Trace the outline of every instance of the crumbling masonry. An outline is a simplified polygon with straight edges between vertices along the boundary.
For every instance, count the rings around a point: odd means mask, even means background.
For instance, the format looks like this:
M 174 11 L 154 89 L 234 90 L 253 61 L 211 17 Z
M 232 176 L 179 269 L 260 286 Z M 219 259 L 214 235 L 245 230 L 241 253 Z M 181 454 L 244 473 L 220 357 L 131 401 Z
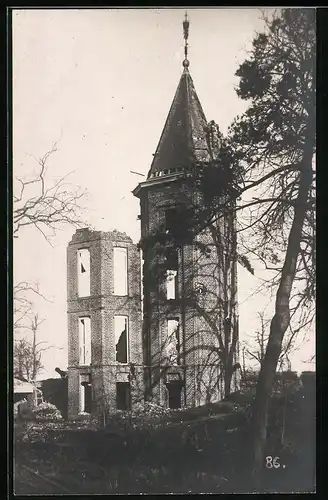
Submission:
M 68 383 L 69 391 L 69 418 L 129 408 L 137 401 L 147 399 L 172 408 L 195 406 L 222 399 L 224 390 L 223 350 L 232 342 L 237 342 L 232 362 L 237 362 L 238 344 L 237 282 L 236 252 L 228 253 L 228 247 L 236 243 L 235 220 L 221 217 L 217 223 L 176 249 L 166 248 L 163 256 L 158 253 L 154 245 L 142 247 L 142 254 L 127 235 L 115 231 L 108 233 L 84 230 L 77 230 L 69 244 L 67 254 L 68 276 L 68 326 L 69 348 Z M 185 59 L 183 72 L 146 180 L 138 185 L 133 193 L 140 201 L 141 241 L 145 241 L 159 232 L 170 232 L 178 209 L 203 203 L 202 195 L 191 182 L 187 174 L 190 170 L 208 166 L 220 150 L 220 135 L 214 122 L 207 123 L 189 72 L 189 61 Z M 166 278 L 162 281 L 156 277 L 156 269 L 166 260 Z M 141 308 L 141 256 L 143 260 L 143 318 Z M 232 378 L 232 391 L 238 386 L 238 380 L 235 372 Z M 203 245 L 212 251 L 204 256 L 200 249 Z
M 106 409 L 112 410 L 117 408 L 128 409 L 134 402 L 143 398 L 143 380 L 141 334 L 141 299 L 140 254 L 136 246 L 126 234 L 118 232 L 101 232 L 82 229 L 76 231 L 67 249 L 68 289 L 68 386 L 69 402 L 68 414 L 69 418 L 92 414 L 99 415 Z M 118 269 L 115 275 L 115 265 Z

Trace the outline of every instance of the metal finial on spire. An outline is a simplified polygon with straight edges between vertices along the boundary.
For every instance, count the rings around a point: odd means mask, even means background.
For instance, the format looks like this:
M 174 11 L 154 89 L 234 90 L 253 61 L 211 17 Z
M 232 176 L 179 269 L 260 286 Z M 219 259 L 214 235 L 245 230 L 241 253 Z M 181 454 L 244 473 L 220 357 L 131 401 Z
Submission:
M 185 58 L 183 62 L 183 66 L 186 70 L 187 69 L 189 65 L 189 61 L 187 57 L 188 55 L 188 46 L 189 26 L 189 22 L 187 12 L 185 12 L 185 18 L 183 22 L 183 30 L 185 43 L 184 48 L 184 52 Z

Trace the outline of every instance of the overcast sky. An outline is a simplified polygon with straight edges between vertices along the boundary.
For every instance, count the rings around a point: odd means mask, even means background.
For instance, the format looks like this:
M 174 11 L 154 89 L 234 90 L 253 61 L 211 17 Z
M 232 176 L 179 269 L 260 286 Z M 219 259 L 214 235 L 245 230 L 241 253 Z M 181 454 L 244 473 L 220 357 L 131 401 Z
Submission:
M 182 71 L 183 49 L 182 24 L 184 9 L 58 9 L 13 11 L 13 73 L 14 175 L 27 177 L 38 169 L 34 157 L 43 156 L 58 140 L 58 151 L 49 158 L 49 174 L 56 178 L 71 172 L 70 181 L 89 191 L 86 219 L 98 230 L 108 231 L 115 228 L 127 232 L 136 243 L 140 238 L 139 203 L 131 192 L 142 178 L 133 174 L 129 170 L 147 174 Z M 208 121 L 214 119 L 224 134 L 236 115 L 244 111 L 246 103 L 237 98 L 234 88 L 237 83 L 234 73 L 245 57 L 254 33 L 262 27 L 259 9 L 189 9 L 190 27 L 189 48 L 190 72 Z M 55 376 L 54 367 L 67 368 L 66 273 L 66 248 L 75 230 L 71 227 L 59 232 L 51 247 L 35 229 L 23 228 L 14 246 L 14 279 L 38 281 L 42 292 L 51 302 L 37 299 L 34 306 L 45 320 L 40 329 L 39 338 L 59 347 L 45 353 L 43 378 Z M 239 268 L 240 329 L 242 338 L 254 332 L 258 323 L 257 312 L 265 308 L 269 316 L 273 301 L 267 295 L 254 293 L 261 281 Z M 313 354 L 314 342 L 307 341 L 292 358 L 294 370 L 312 369 L 313 365 L 301 363 Z

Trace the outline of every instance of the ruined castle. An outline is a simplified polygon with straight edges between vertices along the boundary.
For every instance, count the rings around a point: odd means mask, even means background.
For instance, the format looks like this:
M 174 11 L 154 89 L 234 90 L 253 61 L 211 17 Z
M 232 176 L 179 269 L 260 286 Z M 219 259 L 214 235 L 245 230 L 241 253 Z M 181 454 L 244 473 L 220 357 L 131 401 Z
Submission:
M 231 233 L 235 242 L 235 222 L 221 217 L 213 228 L 207 228 L 178 247 L 168 245 L 162 253 L 158 252 L 156 244 L 139 247 L 124 233 L 118 231 L 104 232 L 78 229 L 69 244 L 67 251 L 68 311 L 68 366 L 69 418 L 88 415 L 95 415 L 104 410 L 129 409 L 137 402 L 148 400 L 172 408 L 197 406 L 222 399 L 224 392 L 225 370 L 221 360 L 229 357 L 229 352 L 222 353 L 234 341 L 233 363 L 238 353 L 237 270 L 235 254 L 228 256 L 227 248 Z M 133 193 L 140 201 L 141 241 L 148 241 L 154 234 L 171 232 L 178 209 L 202 203 L 202 193 L 191 183 L 187 174 L 190 170 L 205 167 L 219 154 L 220 142 L 215 123 L 207 122 L 190 74 L 187 56 L 187 45 L 189 22 L 184 20 L 185 50 L 183 71 L 146 180 L 138 184 Z M 165 263 L 165 277 L 161 280 L 155 271 L 161 263 Z M 231 380 L 232 390 L 237 387 L 238 381 L 235 372 Z M 205 254 L 200 249 L 205 247 L 213 250 Z

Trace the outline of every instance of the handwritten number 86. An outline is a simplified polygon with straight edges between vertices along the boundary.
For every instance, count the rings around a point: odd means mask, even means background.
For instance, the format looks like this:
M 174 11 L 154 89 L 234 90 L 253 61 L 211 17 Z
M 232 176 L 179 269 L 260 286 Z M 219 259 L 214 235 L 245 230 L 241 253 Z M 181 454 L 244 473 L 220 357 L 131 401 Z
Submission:
M 267 456 L 266 459 L 266 467 L 269 468 L 279 468 L 280 466 L 279 459 L 281 458 L 277 457 Z

